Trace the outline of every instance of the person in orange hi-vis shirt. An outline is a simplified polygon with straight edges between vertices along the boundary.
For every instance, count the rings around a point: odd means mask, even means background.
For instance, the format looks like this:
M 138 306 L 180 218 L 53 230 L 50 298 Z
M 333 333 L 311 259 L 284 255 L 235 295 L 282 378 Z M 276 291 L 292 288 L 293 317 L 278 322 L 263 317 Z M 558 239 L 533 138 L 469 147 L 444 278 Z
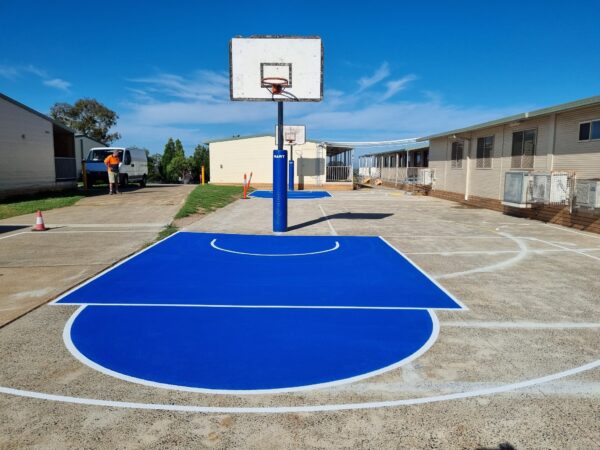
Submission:
M 104 162 L 107 168 L 108 173 L 109 191 L 109 195 L 115 194 L 119 193 L 118 187 L 119 177 L 119 166 L 120 162 L 119 153 L 116 149 L 113 153 L 104 159 Z

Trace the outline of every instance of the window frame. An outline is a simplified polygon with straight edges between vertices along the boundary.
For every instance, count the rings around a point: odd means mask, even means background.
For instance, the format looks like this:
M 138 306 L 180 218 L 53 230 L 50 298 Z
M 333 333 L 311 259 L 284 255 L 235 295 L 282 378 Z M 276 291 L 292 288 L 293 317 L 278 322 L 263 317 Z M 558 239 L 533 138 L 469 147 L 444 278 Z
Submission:
M 461 170 L 463 169 L 464 151 L 464 140 L 456 140 L 451 143 L 450 153 L 451 169 Z M 459 158 L 455 158 L 453 154 L 454 150 L 454 145 L 456 144 L 460 144 L 461 148 L 460 155 L 460 160 Z M 460 162 L 460 165 L 457 164 Z
M 516 130 L 512 132 L 511 148 L 510 161 L 510 169 L 525 170 L 533 170 L 535 167 L 535 158 L 537 155 L 538 145 L 537 147 L 538 135 L 538 127 L 532 128 L 524 128 L 520 130 Z M 532 163 L 531 167 L 523 167 L 523 148 L 525 141 L 525 133 L 529 131 L 534 131 L 535 133 L 534 147 L 532 157 Z M 512 153 L 512 147 L 514 144 L 514 135 L 518 133 L 523 133 L 523 139 L 521 147 L 520 163 L 519 167 L 513 167 L 512 163 L 512 159 L 514 156 Z
M 596 122 L 600 123 L 600 118 L 596 119 L 592 119 L 581 121 L 578 124 L 577 132 L 578 136 L 578 142 L 581 143 L 589 142 L 600 141 L 600 138 L 596 138 L 592 139 L 592 133 L 593 123 Z M 588 139 L 579 139 L 581 126 L 583 124 L 590 124 L 589 135 Z
M 477 137 L 476 143 L 476 147 L 475 151 L 476 161 L 475 166 L 476 170 L 493 170 L 493 160 L 495 141 L 495 136 L 493 133 L 492 135 Z M 479 156 L 479 141 L 487 139 L 491 139 L 491 145 L 487 159 L 489 159 L 489 167 L 480 167 L 479 165 L 480 161 L 485 161 L 486 159 L 484 155 L 481 159 Z

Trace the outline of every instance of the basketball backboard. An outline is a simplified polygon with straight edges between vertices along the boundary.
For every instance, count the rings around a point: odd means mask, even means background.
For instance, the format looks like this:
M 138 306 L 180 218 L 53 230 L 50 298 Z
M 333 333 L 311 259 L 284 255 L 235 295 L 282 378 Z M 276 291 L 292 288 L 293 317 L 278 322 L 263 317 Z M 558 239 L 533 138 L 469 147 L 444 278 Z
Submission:
M 284 125 L 283 129 L 283 133 L 284 145 L 301 145 L 305 144 L 305 125 Z M 276 146 L 278 143 L 278 125 L 275 128 L 275 140 Z
M 285 36 L 253 36 L 247 38 L 239 37 L 233 38 L 230 43 L 230 100 L 241 101 L 321 101 L 323 97 L 323 50 L 321 37 Z M 275 94 L 269 88 L 269 83 L 265 84 L 265 79 L 286 79 L 288 83 L 284 85 L 285 95 Z

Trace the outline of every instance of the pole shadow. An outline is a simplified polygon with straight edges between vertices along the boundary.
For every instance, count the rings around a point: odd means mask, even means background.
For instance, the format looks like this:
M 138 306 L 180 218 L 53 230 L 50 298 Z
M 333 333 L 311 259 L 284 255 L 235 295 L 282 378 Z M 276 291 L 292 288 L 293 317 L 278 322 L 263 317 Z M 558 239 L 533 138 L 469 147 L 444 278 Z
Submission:
M 307 227 L 330 220 L 338 219 L 349 220 L 378 220 L 383 219 L 389 217 L 393 215 L 393 213 L 353 213 L 349 212 L 347 213 L 338 213 L 326 216 L 324 216 L 305 222 L 289 226 L 288 227 L 288 231 L 291 231 Z

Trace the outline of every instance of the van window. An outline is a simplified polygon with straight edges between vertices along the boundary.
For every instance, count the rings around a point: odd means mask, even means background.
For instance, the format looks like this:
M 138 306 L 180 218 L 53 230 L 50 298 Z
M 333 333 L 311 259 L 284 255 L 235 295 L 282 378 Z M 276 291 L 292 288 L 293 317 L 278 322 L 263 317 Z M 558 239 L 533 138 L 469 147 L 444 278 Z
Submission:
M 90 162 L 103 162 L 105 158 L 112 154 L 114 150 L 92 150 L 88 155 L 87 161 Z M 119 158 L 122 159 L 122 151 L 119 151 Z
M 129 151 L 127 150 L 125 151 L 124 164 L 126 165 L 130 165 L 131 163 L 131 156 Z

